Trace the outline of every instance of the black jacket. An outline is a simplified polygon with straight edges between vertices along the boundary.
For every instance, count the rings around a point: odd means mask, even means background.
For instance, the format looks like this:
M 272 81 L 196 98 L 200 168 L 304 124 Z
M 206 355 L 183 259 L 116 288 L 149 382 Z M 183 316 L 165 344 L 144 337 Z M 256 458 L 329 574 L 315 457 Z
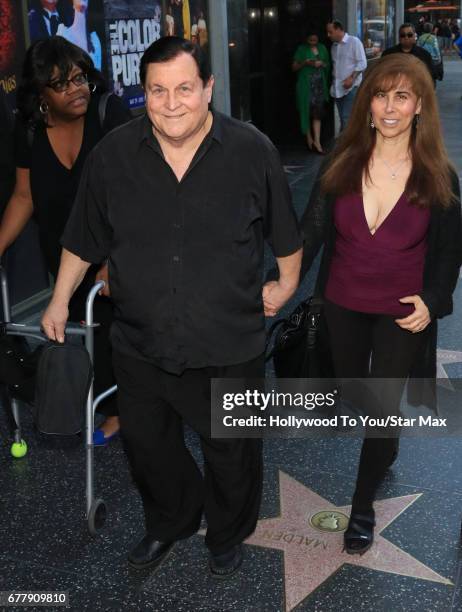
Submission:
M 29 29 L 29 33 L 31 42 L 35 42 L 36 40 L 40 40 L 50 38 L 50 34 L 47 28 L 44 16 L 44 11 L 37 9 L 31 9 L 28 15 Z M 63 22 L 62 15 L 58 10 L 59 16 L 59 23 Z
M 432 79 L 435 79 L 435 72 L 432 57 L 429 52 L 415 44 L 409 53 L 413 55 L 419 59 L 424 62 L 428 69 Z M 396 45 L 387 49 L 382 53 L 382 57 L 395 53 L 405 53 L 402 49 L 401 44 Z
M 457 196 L 457 203 L 447 208 L 432 206 L 428 237 L 428 247 L 425 262 L 422 297 L 429 310 L 432 319 L 426 348 L 419 356 L 412 370 L 411 378 L 436 379 L 436 360 L 437 318 L 441 318 L 452 313 L 453 308 L 452 295 L 457 283 L 462 262 L 462 227 L 459 180 L 455 172 L 452 177 L 452 190 Z M 301 279 L 306 273 L 323 245 L 324 249 L 316 284 L 316 294 L 323 297 L 327 281 L 336 237 L 336 232 L 333 219 L 334 197 L 320 193 L 320 179 L 326 166 L 323 164 L 318 174 L 306 209 L 301 220 L 301 227 L 304 237 L 304 251 L 302 264 Z M 422 403 L 435 408 L 436 389 L 434 383 L 424 385 L 410 384 L 408 388 L 408 400 L 415 405 Z

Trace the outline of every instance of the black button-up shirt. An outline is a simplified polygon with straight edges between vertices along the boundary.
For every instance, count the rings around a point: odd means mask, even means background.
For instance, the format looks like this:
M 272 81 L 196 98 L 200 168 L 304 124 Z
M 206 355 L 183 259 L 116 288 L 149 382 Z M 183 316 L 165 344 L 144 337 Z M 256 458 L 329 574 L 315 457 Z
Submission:
M 63 246 L 86 262 L 99 263 L 108 257 L 111 295 L 115 306 L 115 319 L 112 329 L 112 343 L 116 350 L 151 362 L 171 373 L 181 373 L 183 369 L 236 364 L 249 360 L 264 352 L 265 338 L 262 289 L 264 242 L 266 238 L 277 258 L 287 256 L 298 250 L 302 244 L 287 182 L 276 149 L 266 137 L 253 127 L 215 112 L 212 126 L 180 183 L 164 158 L 147 116 L 140 117 L 113 131 L 96 146 L 88 158 L 72 213 L 62 239 Z

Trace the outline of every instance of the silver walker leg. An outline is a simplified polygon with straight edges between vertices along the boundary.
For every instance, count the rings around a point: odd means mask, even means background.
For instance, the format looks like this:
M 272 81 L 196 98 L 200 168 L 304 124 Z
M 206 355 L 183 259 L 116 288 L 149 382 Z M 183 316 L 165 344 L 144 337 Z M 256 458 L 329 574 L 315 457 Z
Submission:
M 103 499 L 95 499 L 94 492 L 94 447 L 93 443 L 94 423 L 93 381 L 92 379 L 88 395 L 86 407 L 86 422 L 85 435 L 86 457 L 86 514 L 89 532 L 95 537 L 104 524 L 106 517 L 106 507 Z M 94 358 L 94 334 L 93 305 L 97 294 L 104 286 L 104 282 L 99 280 L 89 292 L 86 303 L 85 338 L 85 345 L 93 364 Z
M 8 287 L 7 275 L 4 267 L 0 265 L 0 277 L 1 297 L 3 310 L 4 320 L 5 323 L 11 323 L 11 310 Z M 8 397 L 14 422 L 14 431 L 13 429 L 14 442 L 13 446 L 23 444 L 19 410 L 19 403 L 16 399 Z

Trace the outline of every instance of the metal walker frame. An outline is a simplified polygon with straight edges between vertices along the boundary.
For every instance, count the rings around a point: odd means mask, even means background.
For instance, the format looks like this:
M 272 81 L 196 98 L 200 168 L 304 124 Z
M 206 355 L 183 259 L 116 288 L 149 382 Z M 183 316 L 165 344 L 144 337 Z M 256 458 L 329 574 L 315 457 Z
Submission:
M 107 509 L 103 498 L 95 498 L 94 485 L 94 448 L 93 439 L 95 410 L 102 401 L 116 391 L 117 386 L 113 386 L 94 398 L 93 393 L 93 379 L 87 397 L 85 416 L 86 487 L 86 515 L 88 530 L 93 537 L 103 528 L 107 514 Z M 5 321 L 4 330 L 6 334 L 32 338 L 45 342 L 49 339 L 43 334 L 39 325 L 27 325 L 12 322 L 7 276 L 4 267 L 0 265 L 0 279 L 1 297 Z M 80 324 L 70 323 L 66 326 L 66 334 L 84 336 L 85 346 L 93 364 L 94 358 L 94 330 L 99 324 L 93 321 L 93 305 L 97 294 L 105 285 L 104 281 L 97 281 L 88 294 L 86 304 L 85 321 Z M 24 457 L 27 453 L 27 444 L 23 439 L 19 411 L 19 401 L 9 394 L 9 399 L 14 425 L 14 441 L 11 447 L 12 455 L 19 458 Z

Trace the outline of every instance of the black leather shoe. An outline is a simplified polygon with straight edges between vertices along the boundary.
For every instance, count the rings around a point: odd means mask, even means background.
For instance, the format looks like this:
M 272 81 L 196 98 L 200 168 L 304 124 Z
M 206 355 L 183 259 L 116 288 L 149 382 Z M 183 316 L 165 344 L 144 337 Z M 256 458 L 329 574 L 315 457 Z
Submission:
M 225 553 L 218 555 L 210 554 L 209 565 L 212 576 L 219 579 L 226 579 L 235 573 L 241 565 L 243 560 L 243 556 L 242 545 L 240 544 L 233 547 Z
M 141 541 L 132 549 L 128 555 L 128 561 L 130 566 L 136 569 L 142 569 L 158 565 L 163 561 L 174 546 L 175 542 L 161 542 L 146 534 Z

